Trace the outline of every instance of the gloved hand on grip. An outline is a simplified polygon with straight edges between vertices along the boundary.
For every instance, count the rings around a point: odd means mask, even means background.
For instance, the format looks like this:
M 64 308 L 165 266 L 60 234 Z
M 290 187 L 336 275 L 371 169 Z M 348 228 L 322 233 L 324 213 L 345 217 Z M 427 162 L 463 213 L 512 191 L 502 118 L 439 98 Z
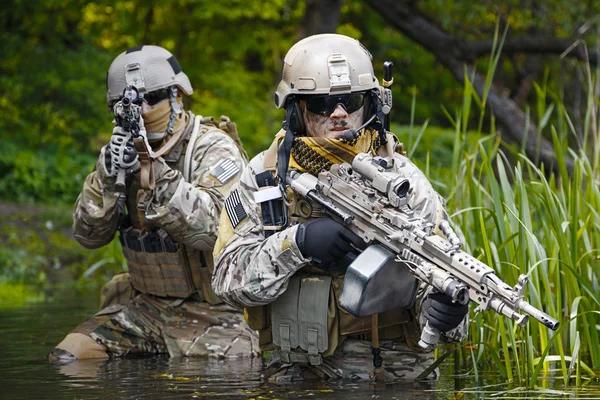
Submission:
M 139 167 L 138 155 L 133 142 L 133 137 L 130 132 L 125 132 L 122 127 L 116 126 L 113 130 L 113 134 L 104 154 L 105 158 L 104 162 L 105 172 L 107 176 L 117 176 L 118 170 L 122 168 L 129 172 L 137 170 Z
M 325 264 L 333 263 L 343 259 L 348 253 L 357 252 L 356 248 L 363 250 L 367 245 L 354 233 L 339 223 L 329 218 L 318 218 L 300 224 L 296 236 L 296 242 L 304 257 L 310 257 Z
M 421 308 L 424 316 L 432 327 L 444 332 L 450 331 L 458 326 L 469 312 L 469 307 L 468 303 L 464 305 L 456 302 L 452 302 L 452 298 L 443 293 L 437 292 L 438 293 L 429 294 L 422 304 Z

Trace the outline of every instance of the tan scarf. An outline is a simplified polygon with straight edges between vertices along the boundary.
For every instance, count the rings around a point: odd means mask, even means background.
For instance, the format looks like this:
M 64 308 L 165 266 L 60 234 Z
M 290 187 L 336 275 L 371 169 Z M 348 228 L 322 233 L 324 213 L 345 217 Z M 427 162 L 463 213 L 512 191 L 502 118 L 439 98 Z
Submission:
M 316 176 L 320 172 L 324 170 L 328 171 L 333 164 L 351 163 L 355 156 L 360 153 L 366 152 L 374 155 L 376 150 L 379 146 L 378 135 L 376 131 L 370 130 L 366 130 L 350 142 L 343 139 L 333 139 L 318 137 L 299 137 L 295 138 L 292 147 L 289 167 L 304 172 L 308 172 Z
M 171 109 L 169 99 L 165 99 L 160 102 L 151 110 L 143 115 L 144 124 L 149 142 L 153 147 L 157 142 L 161 142 L 167 137 L 167 129 L 171 112 Z M 189 116 L 184 112 L 176 116 L 172 134 L 175 135 L 179 132 L 184 129 L 187 124 Z

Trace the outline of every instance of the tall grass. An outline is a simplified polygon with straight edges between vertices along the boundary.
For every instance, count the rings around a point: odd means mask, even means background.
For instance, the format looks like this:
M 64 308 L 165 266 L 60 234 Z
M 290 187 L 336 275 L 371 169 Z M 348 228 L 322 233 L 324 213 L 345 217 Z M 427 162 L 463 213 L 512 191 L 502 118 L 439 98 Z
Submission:
M 597 97 L 589 65 L 585 67 L 588 95 L 582 135 L 578 135 L 559 95 L 550 92 L 546 73 L 541 85 L 535 85 L 537 122 L 527 117 L 528 123 L 536 123 L 539 135 L 544 133 L 551 138 L 555 148 L 558 172 L 548 171 L 526 156 L 522 143 L 515 147 L 503 142 L 495 130 L 495 120 L 486 108 L 486 100 L 506 32 L 496 41 L 487 69 L 485 91 L 480 99 L 466 73 L 462 108 L 452 115 L 447 109 L 442 109 L 453 126 L 454 135 L 451 164 L 440 168 L 430 165 L 431 157 L 427 152 L 423 169 L 446 199 L 452 221 L 464 244 L 464 249 L 492 267 L 505 282 L 515 285 L 520 274 L 527 274 L 526 300 L 560 321 L 560 328 L 554 333 L 532 318 L 526 327 L 520 328 L 514 322 L 491 311 L 475 314 L 472 309 L 468 345 L 461 347 L 461 359 L 471 359 L 475 374 L 479 360 L 489 360 L 507 380 L 535 387 L 542 374 L 558 373 L 565 385 L 589 383 L 600 363 L 599 315 L 600 303 L 600 144 L 598 138 Z M 409 140 L 408 154 L 414 154 L 417 141 L 412 141 L 412 134 Z M 570 176 L 567 167 L 566 158 L 574 159 L 574 168 Z M 418 138 L 428 135 L 427 120 L 421 128 Z M 489 121 L 489 133 L 483 132 L 484 121 Z M 468 125 L 473 120 L 478 121 L 473 128 Z M 569 147 L 569 143 L 576 143 L 576 148 Z
M 594 96 L 589 96 L 583 136 L 586 140 L 575 149 L 568 147 L 569 138 L 573 139 L 574 128 L 564 107 L 557 96 L 554 103 L 547 104 L 547 87 L 537 86 L 537 113 L 542 121 L 537 121 L 539 129 L 546 127 L 553 140 L 558 166 L 557 173 L 545 170 L 527 157 L 523 151 L 502 142 L 493 130 L 487 135 L 480 135 L 483 118 L 490 118 L 490 127 L 494 127 L 493 118 L 486 114 L 485 99 L 481 101 L 466 78 L 463 107 L 451 119 L 455 134 L 452 166 L 441 170 L 425 165 L 423 169 L 429 172 L 433 182 L 445 182 L 438 189 L 445 195 L 452 221 L 462 237 L 465 250 L 490 265 L 505 282 L 515 285 L 520 274 L 526 274 L 529 279 L 526 290 L 526 299 L 532 304 L 560 321 L 562 327 L 554 333 L 532 318 L 526 327 L 520 328 L 511 321 L 492 312 L 485 312 L 475 316 L 472 311 L 469 340 L 479 351 L 465 350 L 463 356 L 478 361 L 485 358 L 499 365 L 499 370 L 508 380 L 527 383 L 532 388 L 540 376 L 554 367 L 567 384 L 584 384 L 593 374 L 591 366 L 600 366 L 599 314 L 600 306 L 600 177 L 598 148 L 595 137 L 598 130 L 595 114 L 597 106 Z M 478 139 L 475 143 L 466 139 L 469 119 L 464 117 L 478 114 Z M 570 176 L 565 163 L 566 156 L 574 160 L 574 171 Z

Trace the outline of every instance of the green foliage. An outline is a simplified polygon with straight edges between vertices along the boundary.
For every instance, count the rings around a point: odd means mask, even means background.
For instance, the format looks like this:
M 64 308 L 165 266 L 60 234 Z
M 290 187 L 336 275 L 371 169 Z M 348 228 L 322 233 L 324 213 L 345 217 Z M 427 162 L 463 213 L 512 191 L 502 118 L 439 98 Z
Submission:
M 0 197 L 10 201 L 27 202 L 60 202 L 66 204 L 73 204 L 83 185 L 83 181 L 95 163 L 95 157 L 71 150 L 61 149 L 54 145 L 48 147 L 32 148 L 25 148 L 13 142 L 5 142 L 0 149 Z
M 519 275 L 524 274 L 530 279 L 525 288 L 528 302 L 559 320 L 563 327 L 555 334 L 533 319 L 524 329 L 516 327 L 513 321 L 492 312 L 472 315 L 469 340 L 478 351 L 463 355 L 464 359 L 471 358 L 474 366 L 486 357 L 503 363 L 503 372 L 508 379 L 534 386 L 541 371 L 546 371 L 555 364 L 566 384 L 572 375 L 566 360 L 581 366 L 577 369 L 576 382 L 589 381 L 593 373 L 587 366 L 600 364 L 600 342 L 597 334 L 599 298 L 598 249 L 600 245 L 600 222 L 598 210 L 600 203 L 599 167 L 595 162 L 597 149 L 575 152 L 569 150 L 566 138 L 570 133 L 552 127 L 560 172 L 556 175 L 538 168 L 522 153 L 509 147 L 501 148 L 499 139 L 493 135 L 474 141 L 457 129 L 452 152 L 460 154 L 459 162 L 449 169 L 430 169 L 430 176 L 448 202 L 448 210 L 466 250 L 495 269 L 499 277 L 511 285 L 516 284 Z M 458 114 L 484 114 L 485 110 L 479 102 L 466 102 Z M 423 138 L 436 137 L 435 143 L 451 143 L 447 132 L 438 137 L 426 128 Z M 567 152 L 576 160 L 572 176 L 568 175 L 564 156 Z M 564 104 L 558 103 L 542 110 L 564 109 Z M 597 104 L 591 98 L 587 110 L 595 110 Z M 429 152 L 425 160 L 434 159 Z
M 0 284 L 17 284 L 29 286 L 34 292 L 38 292 L 47 285 L 66 284 L 91 285 L 96 287 L 114 274 L 122 270 L 125 264 L 118 239 L 100 249 L 91 251 L 80 246 L 73 238 L 71 231 L 72 217 L 72 205 L 39 206 L 7 203 L 0 203 Z M 90 271 L 84 276 L 89 267 L 101 260 L 104 260 L 102 268 L 97 271 Z
M 21 307 L 29 303 L 40 302 L 45 300 L 45 294 L 31 290 L 31 286 L 23 284 L 7 283 L 0 282 L 0 310 L 7 308 L 17 307 Z

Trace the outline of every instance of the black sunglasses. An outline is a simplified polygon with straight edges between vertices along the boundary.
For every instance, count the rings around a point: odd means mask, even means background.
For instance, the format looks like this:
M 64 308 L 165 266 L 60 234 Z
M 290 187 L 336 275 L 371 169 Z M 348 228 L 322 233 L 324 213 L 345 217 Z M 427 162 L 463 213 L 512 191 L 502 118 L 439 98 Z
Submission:
M 169 90 L 167 89 L 161 89 L 147 93 L 144 94 L 143 99 L 146 103 L 152 106 L 169 97 Z
M 364 93 L 349 93 L 351 94 L 333 95 L 326 95 L 310 97 L 306 97 L 306 109 L 311 112 L 319 115 L 328 116 L 332 114 L 339 104 L 342 106 L 349 115 L 357 111 L 363 106 L 365 95 Z

